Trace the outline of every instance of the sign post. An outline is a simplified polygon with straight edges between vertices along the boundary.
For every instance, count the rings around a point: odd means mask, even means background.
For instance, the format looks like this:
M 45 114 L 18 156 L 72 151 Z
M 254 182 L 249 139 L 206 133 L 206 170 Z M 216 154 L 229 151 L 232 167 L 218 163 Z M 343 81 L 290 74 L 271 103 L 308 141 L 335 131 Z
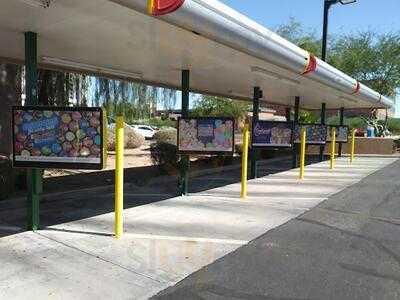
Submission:
M 26 76 L 25 74 L 26 82 L 26 105 L 38 105 L 37 78 L 37 34 L 33 32 L 25 32 L 25 64 Z M 42 170 L 34 168 L 27 169 L 27 183 L 28 187 L 27 206 L 28 230 L 36 231 L 39 227 L 40 221 L 40 207 L 39 209 L 41 194 L 43 189 Z
M 253 104 L 253 123 L 259 120 L 260 100 L 263 96 L 263 91 L 258 87 L 254 87 Z M 258 160 L 259 153 L 258 149 L 252 147 L 251 150 L 251 178 L 253 179 L 257 178 L 258 170 L 258 164 L 257 160 Z
M 187 118 L 189 114 L 189 107 L 190 85 L 190 70 L 182 70 L 182 75 L 181 81 L 182 87 L 182 106 L 181 110 L 182 114 L 181 114 L 183 118 Z M 181 195 L 188 195 L 189 181 L 190 155 L 181 155 L 180 167 L 181 175 L 180 181 Z
M 300 97 L 296 95 L 295 100 L 294 114 L 294 118 L 293 122 L 295 126 L 298 124 L 299 120 L 299 115 L 300 101 Z M 292 168 L 296 168 L 298 164 L 298 144 L 294 143 L 292 149 Z

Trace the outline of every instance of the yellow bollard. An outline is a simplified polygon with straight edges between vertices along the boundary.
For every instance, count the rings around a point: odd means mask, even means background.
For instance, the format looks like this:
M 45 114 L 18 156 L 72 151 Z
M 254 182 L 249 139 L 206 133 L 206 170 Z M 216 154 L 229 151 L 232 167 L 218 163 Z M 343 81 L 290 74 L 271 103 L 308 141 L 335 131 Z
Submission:
M 353 163 L 355 151 L 355 139 L 356 129 L 353 129 L 352 132 L 351 148 L 350 159 L 350 163 Z
M 118 116 L 116 122 L 116 130 L 115 135 L 116 139 L 115 144 L 116 153 L 115 164 L 115 236 L 117 239 L 120 238 L 123 232 L 123 195 L 124 173 L 124 116 Z
M 247 197 L 247 179 L 248 161 L 248 157 L 249 137 L 249 125 L 245 124 L 243 132 L 242 154 L 242 167 L 241 188 L 241 198 L 244 199 Z
M 305 167 L 305 161 L 306 143 L 306 130 L 307 129 L 303 128 L 301 130 L 301 134 L 300 141 L 301 139 L 300 156 L 300 174 L 299 178 L 302 179 L 304 179 Z
M 335 157 L 336 139 L 336 128 L 334 127 L 332 127 L 331 132 L 331 145 L 330 162 L 330 169 L 334 169 L 335 165 Z

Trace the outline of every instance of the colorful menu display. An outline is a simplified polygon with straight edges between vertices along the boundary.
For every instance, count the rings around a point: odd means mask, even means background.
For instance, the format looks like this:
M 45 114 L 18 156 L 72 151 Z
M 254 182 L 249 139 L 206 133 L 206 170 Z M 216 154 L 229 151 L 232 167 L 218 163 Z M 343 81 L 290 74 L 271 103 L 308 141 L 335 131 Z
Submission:
M 105 163 L 105 114 L 101 108 L 70 108 L 48 107 L 35 107 L 13 107 L 13 146 L 14 150 L 13 159 L 14 167 L 47 168 L 92 169 L 102 169 Z
M 294 142 L 296 143 L 300 143 L 300 137 L 301 129 L 304 128 L 306 129 L 306 143 L 309 144 L 322 145 L 326 143 L 327 133 L 327 127 L 326 125 L 314 124 L 297 124 L 295 125 L 294 134 Z
M 180 118 L 178 121 L 178 152 L 184 154 L 233 154 L 234 150 L 234 119 L 228 118 Z
M 349 127 L 347 126 L 342 125 L 338 126 L 328 126 L 327 137 L 326 141 L 329 142 L 333 141 L 332 140 L 331 133 L 332 128 L 336 128 L 336 142 L 347 143 L 348 141 L 349 131 Z
M 271 121 L 254 121 L 252 128 L 252 147 L 292 147 L 292 133 L 293 129 L 292 123 L 285 122 Z

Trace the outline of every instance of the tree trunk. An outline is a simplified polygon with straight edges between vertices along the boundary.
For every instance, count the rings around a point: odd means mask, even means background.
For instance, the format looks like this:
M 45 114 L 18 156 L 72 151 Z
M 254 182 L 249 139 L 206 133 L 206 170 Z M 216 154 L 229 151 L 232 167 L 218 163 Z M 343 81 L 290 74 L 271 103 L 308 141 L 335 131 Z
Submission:
M 12 153 L 12 137 L 11 114 L 11 107 L 14 105 L 21 105 L 21 67 L 16 65 L 8 64 L 0 64 L 0 107 L 1 105 L 0 114 L 0 154 L 8 156 Z

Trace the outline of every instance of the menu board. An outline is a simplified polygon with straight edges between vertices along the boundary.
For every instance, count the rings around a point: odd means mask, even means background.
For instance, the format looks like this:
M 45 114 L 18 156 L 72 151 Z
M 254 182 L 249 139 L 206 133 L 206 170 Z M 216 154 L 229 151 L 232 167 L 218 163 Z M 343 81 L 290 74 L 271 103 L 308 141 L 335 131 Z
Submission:
M 252 147 L 292 147 L 292 140 L 293 124 L 288 122 L 270 121 L 262 121 L 258 120 L 253 122 L 252 129 Z
M 182 154 L 233 154 L 234 150 L 234 133 L 235 123 L 233 118 L 213 118 L 179 118 L 178 123 L 178 152 Z
M 77 169 L 102 169 L 105 164 L 106 151 L 105 148 L 106 143 L 105 138 L 105 114 L 101 108 L 44 107 L 36 106 L 26 106 L 22 107 L 13 107 L 12 113 L 13 131 L 13 165 L 17 167 L 40 168 Z
M 332 128 L 336 128 L 336 142 L 346 143 L 348 142 L 349 128 L 350 127 L 342 125 L 338 125 L 336 126 L 328 126 L 327 137 L 326 141 L 328 142 L 332 142 L 331 133 Z
M 327 133 L 327 127 L 326 125 L 316 124 L 297 124 L 295 125 L 294 134 L 294 142 L 296 143 L 300 143 L 300 137 L 301 129 L 304 128 L 306 129 L 306 142 L 307 144 L 316 145 L 322 145 L 326 143 Z

